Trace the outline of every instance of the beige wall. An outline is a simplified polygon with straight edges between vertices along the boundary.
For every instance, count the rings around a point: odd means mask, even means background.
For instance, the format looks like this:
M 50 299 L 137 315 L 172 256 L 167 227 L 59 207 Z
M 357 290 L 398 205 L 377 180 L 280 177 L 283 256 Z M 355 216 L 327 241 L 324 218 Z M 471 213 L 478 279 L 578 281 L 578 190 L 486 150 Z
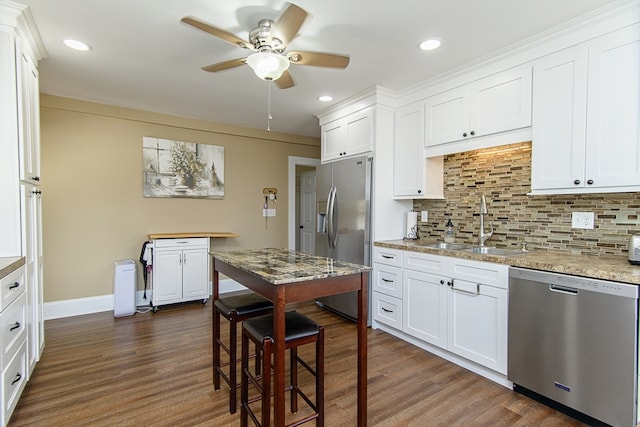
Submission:
M 142 288 L 142 277 L 138 260 L 141 246 L 151 232 L 228 231 L 240 234 L 239 238 L 214 239 L 211 247 L 227 249 L 287 246 L 287 176 L 289 156 L 319 158 L 321 142 L 317 139 L 235 127 L 42 95 L 41 100 L 41 171 L 43 196 L 44 302 L 113 294 L 113 262 L 122 259 L 135 259 L 138 267 L 138 289 Z M 225 150 L 225 200 L 164 198 L 144 198 L 142 180 L 142 136 L 148 136 L 223 146 Z M 267 228 L 262 213 L 264 187 L 278 188 L 277 216 L 269 219 Z

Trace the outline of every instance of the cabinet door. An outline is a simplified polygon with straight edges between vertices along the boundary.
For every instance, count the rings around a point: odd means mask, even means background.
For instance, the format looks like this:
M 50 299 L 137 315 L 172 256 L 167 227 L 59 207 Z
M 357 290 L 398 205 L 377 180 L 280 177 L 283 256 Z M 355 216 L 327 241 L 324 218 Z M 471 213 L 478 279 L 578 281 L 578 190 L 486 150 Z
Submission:
M 323 125 L 321 131 L 322 161 L 334 160 L 340 157 L 344 151 L 346 146 L 346 128 L 343 124 L 343 120 L 337 120 Z
M 182 297 L 182 250 L 178 249 L 160 249 L 156 248 L 154 251 L 153 265 L 152 269 L 153 273 L 153 290 L 152 294 L 153 304 L 157 305 L 164 302 L 178 302 Z
M 18 56 L 19 72 L 18 77 L 21 90 L 19 97 L 20 109 L 19 107 L 20 153 L 21 167 L 20 176 L 21 180 L 37 183 L 40 181 L 40 146 L 39 123 L 39 82 L 38 71 L 35 65 L 27 55 L 18 51 L 16 53 Z
M 427 147 L 463 139 L 468 136 L 470 112 L 470 107 L 469 90 L 468 86 L 463 86 L 426 99 L 425 112 L 425 130 L 426 134 L 425 145 Z
M 507 360 L 507 290 L 454 279 L 452 287 L 448 291 L 448 350 L 461 356 L 501 373 L 506 374 Z
M 533 69 L 533 116 L 532 139 L 532 190 L 584 187 L 584 170 L 587 87 L 587 48 L 583 45 L 561 51 L 543 58 L 535 63 Z
M 208 252 L 206 248 L 200 248 L 198 249 L 184 249 L 182 257 L 183 275 L 183 283 L 182 296 L 185 300 L 202 298 L 205 299 L 209 297 L 208 280 Z
M 413 271 L 405 270 L 403 274 L 403 332 L 425 341 L 443 348 L 447 346 L 447 290 L 446 279 L 440 276 L 426 274 Z
M 20 188 L 18 184 L 20 169 L 18 162 L 19 154 L 18 139 L 18 99 L 16 73 L 16 62 L 15 34 L 7 28 L 0 27 L 0 146 L 0 199 L 3 205 L 0 214 L 0 256 L 18 256 L 21 252 Z
M 531 126 L 531 69 L 529 65 L 508 70 L 482 79 L 470 85 L 470 109 L 469 136 L 483 136 L 505 131 Z
M 394 196 L 398 197 L 409 196 L 422 196 L 425 191 L 425 179 L 424 170 L 425 164 L 424 141 L 424 104 L 421 103 L 398 110 L 395 114 L 394 139 Z
M 350 156 L 363 154 L 373 150 L 373 111 L 370 109 L 350 115 L 345 119 L 346 133 L 346 140 L 345 155 Z
M 41 191 L 37 187 L 30 184 L 22 184 L 21 189 L 23 205 L 23 254 L 25 258 L 25 277 L 27 300 L 26 304 L 27 310 L 27 332 L 28 340 L 27 353 L 29 373 L 33 370 L 42 350 L 44 343 L 43 302 L 42 269 L 43 264 L 42 247 Z
M 640 186 L 640 130 L 639 126 L 640 106 L 640 23 L 598 38 L 589 44 L 589 65 L 586 147 L 586 185 L 600 188 L 624 186 L 635 186 L 635 192 Z

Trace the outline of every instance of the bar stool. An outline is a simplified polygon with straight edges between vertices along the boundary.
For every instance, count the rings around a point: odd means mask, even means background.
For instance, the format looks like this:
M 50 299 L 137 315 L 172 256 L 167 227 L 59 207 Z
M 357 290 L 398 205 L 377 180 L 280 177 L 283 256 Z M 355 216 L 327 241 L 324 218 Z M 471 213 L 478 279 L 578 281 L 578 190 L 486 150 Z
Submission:
M 237 380 L 237 323 L 248 319 L 272 313 L 273 304 L 256 293 L 249 293 L 217 299 L 214 304 L 213 315 L 213 350 L 214 390 L 220 390 L 220 377 L 224 380 L 230 388 L 229 410 L 232 414 L 236 412 L 237 402 L 237 394 L 236 390 L 240 385 Z M 229 333 L 230 337 L 228 348 L 222 341 L 220 335 L 220 316 L 227 319 L 230 323 Z M 229 361 L 221 364 L 220 349 L 224 350 L 228 354 Z M 228 377 L 222 370 L 228 366 L 229 372 Z M 256 363 L 256 370 L 260 367 L 260 363 Z
M 316 419 L 316 426 L 324 427 L 324 328 L 309 318 L 295 311 L 285 312 L 285 350 L 290 349 L 290 385 L 286 390 L 291 392 L 291 412 L 296 413 L 298 409 L 298 396 L 302 397 L 314 412 L 306 417 L 291 424 L 297 426 L 312 420 Z M 250 319 L 243 322 L 242 334 L 241 381 L 241 427 L 247 427 L 249 415 L 256 426 L 268 427 L 270 423 L 271 403 L 271 358 L 273 347 L 273 314 Z M 315 391 L 316 395 L 315 404 L 298 386 L 298 368 L 299 364 L 315 377 Z M 253 376 L 250 371 L 248 354 L 249 340 L 258 346 L 257 351 L 262 353 L 262 376 Z M 315 342 L 316 369 L 314 370 L 303 360 L 298 355 L 297 350 L 299 346 Z M 261 400 L 261 422 L 248 404 Z M 249 380 L 261 394 L 257 397 L 249 399 Z M 256 364 L 260 360 L 256 357 Z

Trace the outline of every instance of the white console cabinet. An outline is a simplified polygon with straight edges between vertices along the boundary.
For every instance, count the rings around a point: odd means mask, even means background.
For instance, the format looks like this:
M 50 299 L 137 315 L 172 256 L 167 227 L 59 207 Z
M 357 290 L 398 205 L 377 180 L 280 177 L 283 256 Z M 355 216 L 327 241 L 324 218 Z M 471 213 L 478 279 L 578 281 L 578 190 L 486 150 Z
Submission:
M 205 238 L 191 238 L 161 239 L 153 240 L 152 295 L 152 306 L 155 311 L 159 305 L 175 303 L 201 299 L 205 304 L 209 297 L 209 237 Z

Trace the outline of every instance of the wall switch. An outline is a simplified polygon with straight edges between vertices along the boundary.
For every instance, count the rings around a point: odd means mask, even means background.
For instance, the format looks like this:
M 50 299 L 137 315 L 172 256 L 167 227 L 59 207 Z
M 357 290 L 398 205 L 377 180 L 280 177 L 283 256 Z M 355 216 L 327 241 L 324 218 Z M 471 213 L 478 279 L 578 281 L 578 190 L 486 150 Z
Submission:
M 268 209 L 263 209 L 263 217 L 275 217 L 276 215 L 276 209 L 274 208 L 270 208 Z
M 594 212 L 572 212 L 572 228 L 583 229 L 594 229 Z
M 428 211 L 421 211 L 421 217 L 420 221 L 423 222 L 427 222 L 428 220 Z

